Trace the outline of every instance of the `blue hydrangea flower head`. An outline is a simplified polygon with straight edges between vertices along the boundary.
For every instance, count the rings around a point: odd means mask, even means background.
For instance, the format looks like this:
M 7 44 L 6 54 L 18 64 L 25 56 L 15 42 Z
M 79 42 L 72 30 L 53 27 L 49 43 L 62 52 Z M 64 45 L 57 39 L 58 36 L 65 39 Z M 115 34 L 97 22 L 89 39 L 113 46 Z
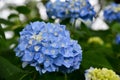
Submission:
M 89 19 L 92 20 L 95 15 L 95 12 L 93 8 L 90 4 L 88 0 L 66 0 L 63 2 L 59 1 L 61 0 L 56 0 L 55 2 L 51 2 L 49 1 L 46 5 L 48 16 L 51 17 L 53 16 L 57 18 L 64 19 L 68 18 L 73 19 L 81 18 L 81 19 L 85 20 Z
M 112 3 L 111 5 L 107 6 L 104 10 L 104 16 L 105 20 L 110 22 L 115 21 L 116 21 L 120 22 L 120 4 Z
M 116 38 L 115 40 L 116 44 L 120 44 L 120 34 L 118 34 L 117 33 Z
M 23 63 L 22 65 L 24 68 L 27 64 L 28 65 L 35 67 L 37 71 L 41 74 L 41 73 L 50 72 L 60 71 L 64 73 L 68 73 L 73 71 L 77 69 L 79 69 L 80 64 L 82 59 L 82 51 L 80 46 L 77 41 L 71 39 L 69 31 L 66 30 L 64 25 L 50 23 L 38 22 L 39 21 L 28 24 L 20 33 L 20 37 L 18 46 L 15 48 L 16 56 L 20 57 L 20 58 Z

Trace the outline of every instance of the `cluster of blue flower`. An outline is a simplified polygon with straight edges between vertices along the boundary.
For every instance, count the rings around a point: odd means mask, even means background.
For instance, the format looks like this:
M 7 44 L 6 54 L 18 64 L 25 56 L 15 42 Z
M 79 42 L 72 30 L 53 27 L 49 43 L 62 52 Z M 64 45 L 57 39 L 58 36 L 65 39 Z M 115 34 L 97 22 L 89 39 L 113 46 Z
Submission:
M 95 15 L 95 12 L 93 8 L 90 4 L 88 0 L 67 0 L 63 2 L 59 0 L 57 0 L 54 2 L 49 1 L 46 5 L 47 11 L 47 13 L 49 17 L 53 17 L 63 19 L 69 18 L 72 19 L 80 18 L 84 20 L 90 19 L 91 21 Z
M 79 69 L 80 63 L 82 59 L 82 51 L 80 46 L 77 42 L 77 41 L 71 39 L 69 31 L 65 30 L 65 26 L 64 25 L 48 23 L 40 22 L 36 21 L 38 22 L 34 22 L 28 25 L 20 32 L 20 36 L 19 43 L 15 50 L 16 54 L 16 56 L 20 57 L 22 62 L 23 62 L 23 67 L 25 67 L 27 65 L 34 66 L 39 73 L 51 72 L 60 71 L 64 73 L 68 73 L 73 71 L 77 69 Z
M 120 4 L 112 3 L 112 4 L 105 8 L 104 12 L 104 16 L 105 20 L 110 22 L 115 21 L 119 21 L 120 23 Z

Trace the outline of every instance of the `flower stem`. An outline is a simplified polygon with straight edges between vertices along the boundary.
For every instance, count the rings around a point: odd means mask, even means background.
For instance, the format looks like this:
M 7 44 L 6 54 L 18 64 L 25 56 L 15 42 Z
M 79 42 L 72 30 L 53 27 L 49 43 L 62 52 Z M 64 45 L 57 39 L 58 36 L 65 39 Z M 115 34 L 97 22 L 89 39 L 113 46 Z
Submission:
M 34 73 L 33 80 L 36 80 L 36 75 L 38 74 Z
M 65 72 L 65 75 L 64 79 L 67 80 L 67 74 Z

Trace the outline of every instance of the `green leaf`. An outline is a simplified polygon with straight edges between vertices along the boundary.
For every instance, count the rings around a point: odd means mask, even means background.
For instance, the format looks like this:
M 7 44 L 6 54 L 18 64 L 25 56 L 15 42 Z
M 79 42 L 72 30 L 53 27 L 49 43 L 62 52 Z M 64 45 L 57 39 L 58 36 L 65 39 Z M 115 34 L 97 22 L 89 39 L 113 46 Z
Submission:
M 19 36 L 19 32 L 22 31 L 23 27 L 21 26 L 17 28 L 14 30 L 16 36 Z
M 84 52 L 83 55 L 82 67 L 85 69 L 88 69 L 90 67 L 96 67 L 100 68 L 104 67 L 107 68 L 112 69 L 112 67 L 108 60 L 107 61 L 106 54 L 110 54 L 111 56 L 111 51 L 108 51 L 107 48 L 101 48 L 100 46 L 96 48 L 97 47 L 91 47 L 93 46 L 89 47 L 88 51 Z M 103 46 L 102 45 L 102 47 L 103 47 Z
M 22 77 L 19 75 L 15 75 L 18 74 L 23 73 L 23 71 L 19 68 L 12 64 L 6 59 L 0 56 L 0 77 L 4 78 L 6 80 L 16 80 L 15 76 L 16 77 Z M 15 79 L 12 79 L 13 78 Z
M 1 25 L 0 26 L 0 40 L 1 38 L 5 39 L 5 35 Z
M 18 14 L 11 14 L 8 16 L 8 20 L 12 22 L 18 23 L 19 22 L 19 18 Z
M 10 14 L 8 17 L 8 19 L 19 17 L 17 14 Z
M 9 21 L 4 19 L 0 18 L 0 22 L 1 24 L 10 25 L 14 25 L 15 23 Z
M 113 68 L 113 70 L 119 74 L 120 74 L 120 59 L 119 59 L 112 57 L 108 56 L 110 57 L 107 57 L 109 62 L 110 62 Z
M 30 9 L 25 6 L 19 6 L 15 9 L 20 13 L 25 14 L 29 14 L 30 13 Z
M 111 28 L 113 32 L 120 32 L 120 23 L 114 23 Z

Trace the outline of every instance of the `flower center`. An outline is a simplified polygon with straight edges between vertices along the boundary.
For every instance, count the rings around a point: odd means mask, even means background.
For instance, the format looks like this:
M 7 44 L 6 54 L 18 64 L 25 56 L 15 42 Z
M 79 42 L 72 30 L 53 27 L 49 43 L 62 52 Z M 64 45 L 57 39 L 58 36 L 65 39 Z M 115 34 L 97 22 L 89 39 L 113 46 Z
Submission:
M 40 47 L 38 46 L 36 46 L 34 47 L 35 51 L 39 51 Z
M 37 34 L 33 34 L 32 38 L 37 41 L 40 42 L 42 39 L 42 33 L 40 31 L 40 33 L 36 35 Z

